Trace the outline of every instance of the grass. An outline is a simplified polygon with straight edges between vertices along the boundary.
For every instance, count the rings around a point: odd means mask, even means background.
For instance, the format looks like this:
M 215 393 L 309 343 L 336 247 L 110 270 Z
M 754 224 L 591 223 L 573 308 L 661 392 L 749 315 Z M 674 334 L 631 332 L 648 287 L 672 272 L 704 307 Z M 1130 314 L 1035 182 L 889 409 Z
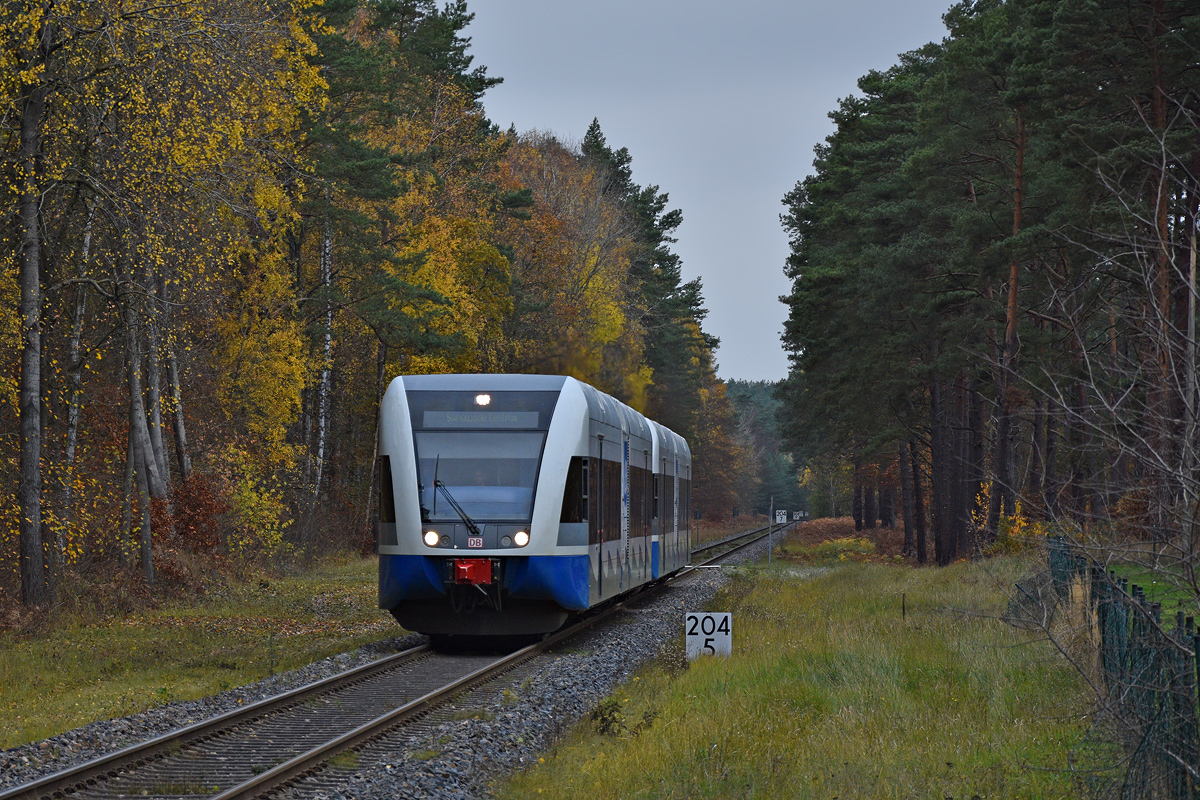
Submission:
M 376 559 L 370 558 L 319 569 L 307 575 L 254 582 L 214 591 L 206 597 L 91 623 L 61 619 L 34 635 L 0 631 L 0 748 L 8 748 L 47 737 L 97 720 L 125 715 L 169 702 L 203 697 L 378 640 L 394 637 L 401 632 L 390 616 L 376 608 Z
M 1076 796 L 1080 789 L 1066 768 L 1069 753 L 1084 739 L 1086 702 L 1080 679 L 1049 646 L 992 618 L 1007 606 L 1007 591 L 1034 563 L 1012 557 L 935 570 L 848 561 L 805 567 L 784 563 L 737 573 L 711 609 L 733 611 L 734 655 L 728 659 L 701 658 L 688 668 L 682 658 L 682 630 L 664 658 L 640 672 L 540 764 L 515 777 L 500 790 L 503 800 L 538 797 L 641 798 L 753 797 L 758 798 L 1052 798 Z
M 1120 578 L 1128 579 L 1131 593 L 1134 585 L 1140 586 L 1150 601 L 1160 603 L 1162 607 L 1163 623 L 1166 628 L 1173 628 L 1175 624 L 1174 616 L 1175 612 L 1181 610 L 1190 615 L 1196 615 L 1197 598 L 1187 587 L 1183 586 L 1177 571 L 1173 574 L 1171 569 L 1154 570 L 1147 566 L 1138 564 L 1117 564 L 1109 567 Z
M 809 562 L 820 562 L 843 561 L 862 556 L 875 555 L 877 551 L 874 543 L 864 537 L 846 537 L 826 541 L 811 543 L 785 541 L 780 550 L 782 555 Z
M 694 543 L 701 544 L 717 540 L 735 533 L 747 531 L 767 525 L 767 517 L 763 515 L 743 515 L 737 518 L 722 519 L 718 520 L 705 519 L 692 521 L 694 539 Z

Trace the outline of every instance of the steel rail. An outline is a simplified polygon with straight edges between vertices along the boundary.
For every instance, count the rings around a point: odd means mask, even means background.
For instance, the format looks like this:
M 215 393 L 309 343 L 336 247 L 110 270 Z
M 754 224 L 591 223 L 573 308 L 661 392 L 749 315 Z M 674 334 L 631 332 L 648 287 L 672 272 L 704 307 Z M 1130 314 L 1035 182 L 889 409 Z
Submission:
M 385 734 L 397 725 L 422 715 L 461 692 L 474 688 L 508 672 L 559 643 L 590 628 L 625 607 L 624 601 L 605 608 L 599 613 L 551 635 L 539 642 L 526 646 L 444 686 L 376 718 L 245 782 L 213 796 L 209 800 L 248 800 L 262 796 L 323 765 L 339 753 L 356 747 Z
M 692 549 L 693 554 L 706 552 L 757 534 L 761 533 L 765 536 L 768 529 L 775 526 L 764 526 L 750 530 L 732 534 L 715 541 L 704 543 Z M 779 526 L 775 531 L 782 532 L 796 525 L 798 521 L 790 521 Z M 758 541 L 762 536 L 753 540 Z M 734 549 L 727 552 L 734 552 Z
M 635 598 L 644 599 L 644 592 L 637 592 L 605 607 L 598 612 L 533 644 L 529 645 L 451 683 L 391 711 L 249 780 L 213 796 L 209 800 L 251 800 L 264 795 L 322 766 L 339 753 L 352 749 L 380 736 L 401 723 L 425 713 L 456 694 L 492 680 L 560 643 L 600 623 L 626 607 L 627 603 Z M 733 540 L 744 538 L 748 540 L 708 560 L 704 564 L 724 558 L 761 540 L 765 534 L 754 539 L 747 538 L 759 532 L 765 528 L 739 534 Z M 644 590 L 652 592 L 659 591 L 674 581 L 692 573 L 697 565 L 691 565 Z
M 341 752 L 358 747 L 406 721 L 421 716 L 460 692 L 473 688 L 511 670 L 543 652 L 613 616 L 635 598 L 644 599 L 646 592 L 657 592 L 700 567 L 707 566 L 765 538 L 767 525 L 692 549 L 697 554 L 738 541 L 737 545 L 700 564 L 689 565 L 678 572 L 602 608 L 597 612 L 537 643 L 527 646 L 423 696 L 405 704 L 258 775 L 248 781 L 211 796 L 211 800 L 248 800 L 268 793 L 319 767 Z M 429 644 L 420 646 L 183 728 L 16 787 L 0 793 L 0 800 L 28 800 L 64 796 L 78 789 L 117 776 L 132 767 L 143 766 L 186 745 L 204 741 L 312 697 L 339 689 L 407 664 L 430 650 Z
M 317 695 L 348 686 L 411 662 L 430 650 L 427 643 L 321 680 L 225 713 L 43 777 L 37 780 L 0 792 L 0 800 L 31 800 L 64 795 L 74 788 L 116 776 L 129 767 L 143 765 L 177 749 L 182 745 L 199 742 Z

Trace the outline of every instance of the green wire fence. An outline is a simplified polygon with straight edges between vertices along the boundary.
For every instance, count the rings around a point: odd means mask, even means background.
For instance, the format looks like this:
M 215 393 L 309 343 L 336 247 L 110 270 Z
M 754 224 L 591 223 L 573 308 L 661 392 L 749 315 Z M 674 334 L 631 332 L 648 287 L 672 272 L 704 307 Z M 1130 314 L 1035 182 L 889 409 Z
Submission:
M 1070 599 L 1072 582 L 1085 588 L 1098 644 L 1098 668 L 1108 698 L 1104 716 L 1125 752 L 1124 778 L 1115 792 L 1123 800 L 1138 798 L 1200 799 L 1200 722 L 1197 715 L 1200 637 L 1193 617 L 1177 612 L 1172 630 L 1163 627 L 1161 604 L 1149 600 L 1141 586 L 1133 585 L 1080 552 L 1062 538 L 1050 538 L 1048 543 L 1048 564 L 1054 592 L 1061 601 Z

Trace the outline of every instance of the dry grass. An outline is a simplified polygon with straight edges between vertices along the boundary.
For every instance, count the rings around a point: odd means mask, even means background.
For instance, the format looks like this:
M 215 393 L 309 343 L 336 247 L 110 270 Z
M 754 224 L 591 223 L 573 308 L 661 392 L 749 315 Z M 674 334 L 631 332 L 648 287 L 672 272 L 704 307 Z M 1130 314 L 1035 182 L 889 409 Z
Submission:
M 1053 798 L 1078 796 L 1079 788 L 1067 757 L 1083 736 L 1086 697 L 1078 677 L 1049 646 L 991 617 L 1006 608 L 1008 591 L 1030 563 L 1011 558 L 934 570 L 873 563 L 842 563 L 836 566 L 799 566 L 776 562 L 775 569 L 742 571 L 713 608 L 734 612 L 734 657 L 727 659 L 701 659 L 680 673 L 677 659 L 667 659 L 641 673 L 614 697 L 615 708 L 605 736 L 594 722 L 579 726 L 557 752 L 501 789 L 504 800 L 539 797 L 638 798 L 754 797 L 759 798 Z M 828 532 L 834 542 L 845 531 L 835 527 Z M 901 595 L 907 598 L 907 614 L 900 615 Z
M 733 534 L 766 526 L 768 521 L 765 515 L 742 515 L 737 518 L 733 518 L 717 520 L 705 519 L 693 521 L 695 536 L 694 542 L 700 544 L 717 540 Z
M 251 582 L 216 590 L 203 599 L 173 603 L 160 608 L 129 611 L 91 622 L 58 620 L 41 626 L 36 633 L 0 632 L 0 749 L 34 741 L 93 721 L 124 715 L 170 701 L 202 697 L 377 640 L 403 633 L 388 614 L 376 608 L 376 559 L 370 558 L 317 570 L 305 576 Z
M 903 527 L 856 530 L 852 517 L 822 518 L 801 523 L 790 531 L 782 546 L 782 554 L 798 561 L 828 561 L 831 555 L 836 560 L 843 552 L 847 557 L 840 560 L 871 561 L 885 563 L 903 561 Z

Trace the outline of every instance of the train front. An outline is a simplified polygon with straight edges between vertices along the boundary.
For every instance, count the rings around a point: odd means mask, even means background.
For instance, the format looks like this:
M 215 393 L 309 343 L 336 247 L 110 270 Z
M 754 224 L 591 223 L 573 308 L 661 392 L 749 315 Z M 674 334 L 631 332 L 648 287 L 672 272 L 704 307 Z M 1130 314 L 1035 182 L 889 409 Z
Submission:
M 482 637 L 535 635 L 559 628 L 570 612 L 587 608 L 590 599 L 586 547 L 578 554 L 557 547 L 560 510 L 570 452 L 574 452 L 581 422 L 570 419 L 576 414 L 555 412 L 568 379 L 557 376 L 483 375 L 404 376 L 393 381 L 381 402 L 380 416 L 379 602 L 404 628 L 438 637 Z M 547 440 L 563 440 L 548 449 Z

